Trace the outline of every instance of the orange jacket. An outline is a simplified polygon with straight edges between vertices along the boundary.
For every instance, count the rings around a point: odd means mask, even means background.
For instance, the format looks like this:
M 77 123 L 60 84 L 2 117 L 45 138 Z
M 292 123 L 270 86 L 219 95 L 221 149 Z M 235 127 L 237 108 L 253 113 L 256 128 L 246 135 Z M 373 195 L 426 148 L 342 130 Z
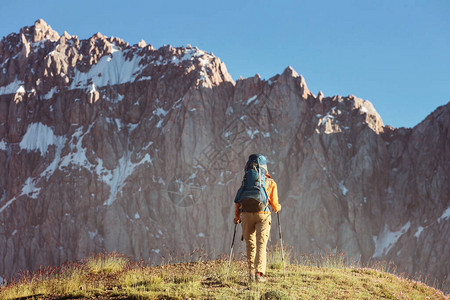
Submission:
M 281 205 L 279 204 L 279 200 L 278 196 L 277 185 L 276 183 L 267 172 L 266 177 L 266 190 L 268 194 L 269 198 L 269 204 L 275 212 L 277 212 L 281 210 Z M 238 204 L 236 202 L 235 207 L 235 220 L 240 220 L 240 215 L 241 211 Z M 267 214 L 271 212 L 269 211 L 262 211 L 258 213 L 265 213 Z

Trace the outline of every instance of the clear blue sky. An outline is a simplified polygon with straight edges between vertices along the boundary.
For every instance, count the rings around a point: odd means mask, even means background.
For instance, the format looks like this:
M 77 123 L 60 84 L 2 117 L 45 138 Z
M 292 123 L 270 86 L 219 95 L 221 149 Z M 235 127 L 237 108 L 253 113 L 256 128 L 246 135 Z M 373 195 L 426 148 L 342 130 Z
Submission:
M 142 39 L 157 48 L 165 44 L 176 46 L 191 45 L 212 53 L 225 62 L 230 73 L 235 80 L 241 76 L 245 78 L 258 74 L 267 79 L 291 66 L 306 79 L 309 88 L 315 95 L 320 89 L 327 96 L 352 94 L 371 101 L 386 124 L 396 127 L 413 127 L 439 106 L 450 102 L 450 0 L 444 0 L 366 0 L 319 0 L 301 1 L 273 0 L 181 1 L 177 0 L 161 1 L 97 1 L 1 0 L 0 15 L 0 38 L 23 27 L 33 25 L 35 20 L 41 18 L 61 34 L 65 31 L 85 40 L 98 31 L 107 36 L 116 36 L 134 45 Z

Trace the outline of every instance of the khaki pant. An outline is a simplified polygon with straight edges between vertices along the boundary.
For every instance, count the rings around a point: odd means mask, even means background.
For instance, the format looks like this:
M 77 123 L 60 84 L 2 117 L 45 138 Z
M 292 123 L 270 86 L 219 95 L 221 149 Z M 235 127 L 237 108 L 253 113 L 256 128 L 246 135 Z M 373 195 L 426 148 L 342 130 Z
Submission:
M 241 218 L 243 235 L 246 241 L 247 256 L 250 275 L 251 276 L 257 272 L 265 274 L 266 268 L 266 248 L 270 233 L 271 223 L 271 215 L 269 214 L 255 213 L 243 212 Z

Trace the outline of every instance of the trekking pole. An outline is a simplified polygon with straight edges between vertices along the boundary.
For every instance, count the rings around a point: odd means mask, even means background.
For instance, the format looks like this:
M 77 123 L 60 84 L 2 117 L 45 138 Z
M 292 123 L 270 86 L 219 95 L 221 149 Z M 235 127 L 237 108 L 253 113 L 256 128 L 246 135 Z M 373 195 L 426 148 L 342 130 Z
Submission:
M 227 269 L 225 281 L 227 280 L 228 275 L 231 263 L 232 258 L 232 254 L 234 245 L 235 238 L 237 226 L 239 224 L 235 224 L 233 236 L 231 247 L 229 259 L 228 267 Z
M 285 266 L 283 250 L 282 233 L 281 229 L 280 220 L 279 212 L 277 212 L 278 225 L 280 241 L 281 246 L 281 250 L 282 260 L 283 268 L 284 280 L 286 277 L 285 270 Z

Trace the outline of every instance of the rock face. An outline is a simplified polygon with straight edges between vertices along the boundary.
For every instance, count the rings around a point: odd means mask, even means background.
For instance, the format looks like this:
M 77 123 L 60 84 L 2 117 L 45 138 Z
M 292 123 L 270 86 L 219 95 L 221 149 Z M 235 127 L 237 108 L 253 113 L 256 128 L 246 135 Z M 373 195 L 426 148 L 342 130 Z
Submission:
M 193 250 L 200 248 L 218 254 L 227 252 L 232 233 L 233 199 L 243 175 L 242 169 L 249 154 L 256 152 L 267 155 L 269 171 L 277 182 L 283 210 L 281 214 L 285 242 L 301 253 L 312 254 L 334 249 L 344 251 L 348 256 L 365 262 L 376 259 L 393 261 L 399 269 L 414 274 L 419 272 L 445 281 L 449 271 L 450 247 L 450 184 L 450 104 L 440 107 L 413 129 L 386 127 L 370 102 L 354 97 L 312 95 L 303 78 L 290 68 L 266 81 L 257 76 L 234 82 L 223 63 L 216 57 L 194 47 L 176 48 L 166 46 L 156 50 L 144 41 L 132 46 L 122 40 L 103 36 L 99 32 L 86 41 L 65 33 L 61 36 L 41 19 L 34 24 L 4 38 L 0 44 L 0 273 L 8 277 L 20 271 L 82 258 L 100 251 L 116 251 L 138 258 L 157 260 L 175 249 Z

